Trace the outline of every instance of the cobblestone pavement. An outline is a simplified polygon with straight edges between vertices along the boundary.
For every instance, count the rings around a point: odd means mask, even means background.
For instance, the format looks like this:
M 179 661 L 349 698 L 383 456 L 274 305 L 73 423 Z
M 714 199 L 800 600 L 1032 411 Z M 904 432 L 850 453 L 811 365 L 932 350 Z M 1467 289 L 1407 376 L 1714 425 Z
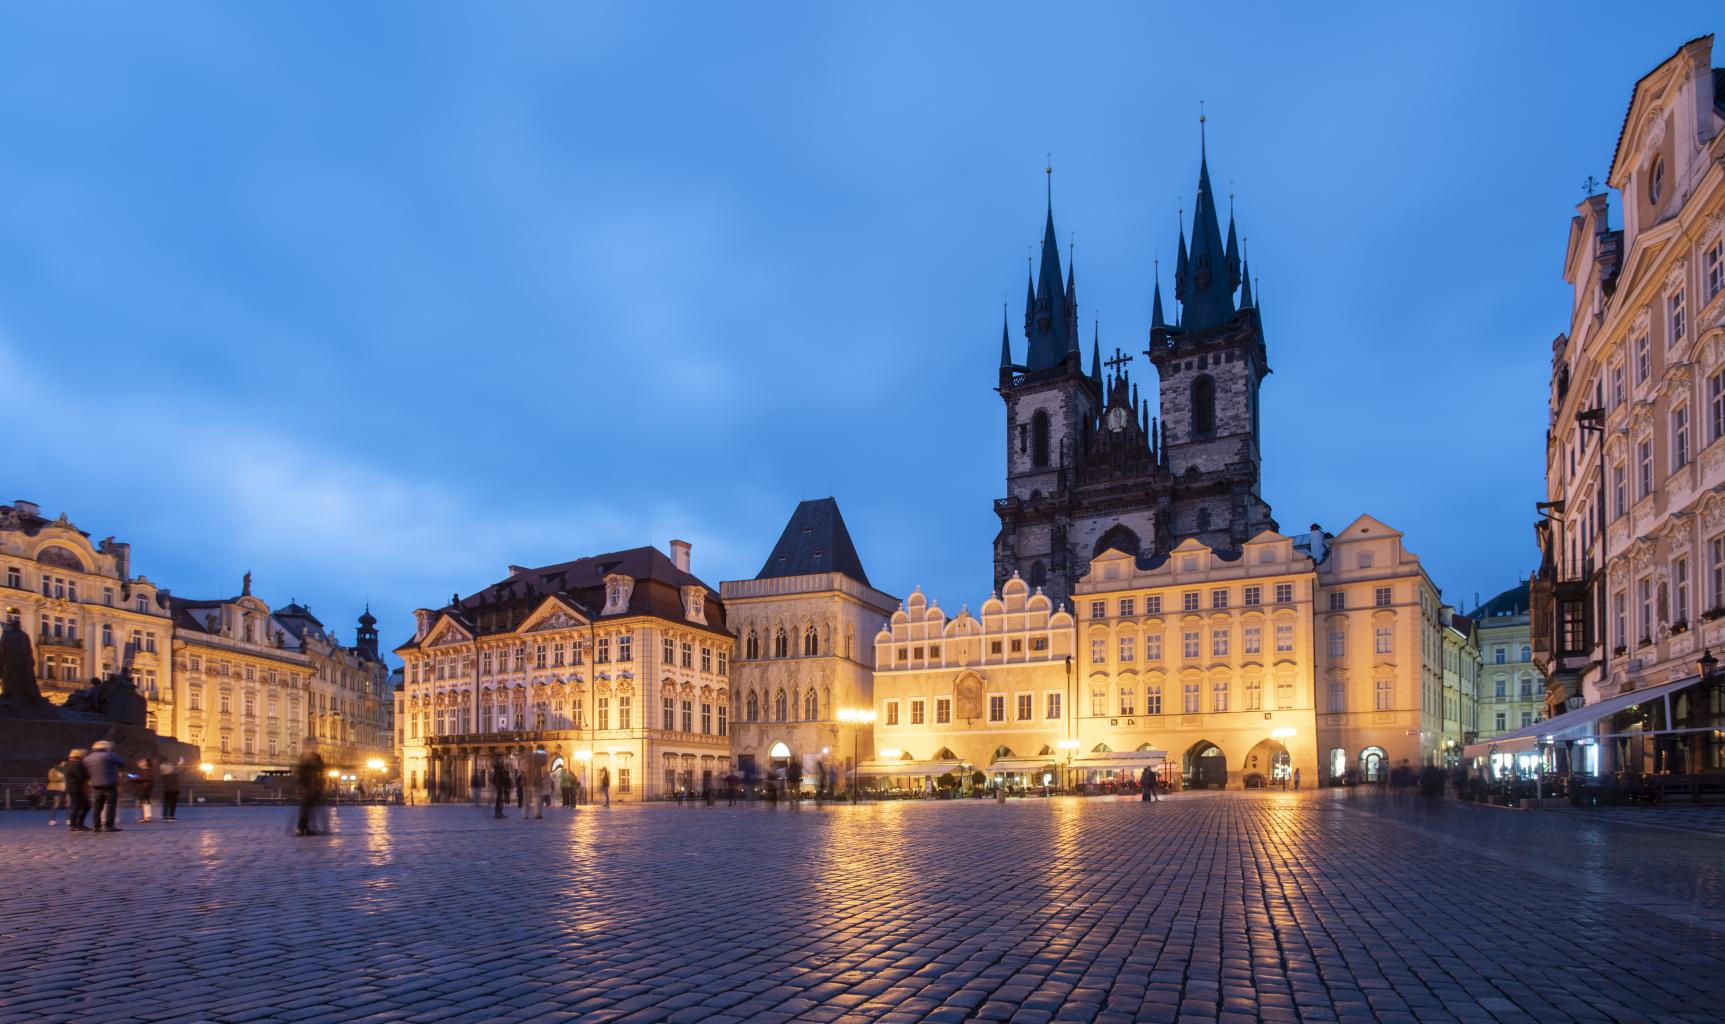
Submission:
M 286 809 L 191 809 L 175 824 L 128 825 L 120 835 L 65 835 L 35 813 L 0 814 L 0 1022 L 236 1022 L 817 1021 L 1717 1021 L 1725 1017 L 1725 839 L 1573 813 L 1526 813 L 1328 793 L 1184 795 L 1161 802 L 1065 799 L 788 809 L 633 806 L 497 822 L 468 807 L 339 809 L 330 837 L 290 838 Z

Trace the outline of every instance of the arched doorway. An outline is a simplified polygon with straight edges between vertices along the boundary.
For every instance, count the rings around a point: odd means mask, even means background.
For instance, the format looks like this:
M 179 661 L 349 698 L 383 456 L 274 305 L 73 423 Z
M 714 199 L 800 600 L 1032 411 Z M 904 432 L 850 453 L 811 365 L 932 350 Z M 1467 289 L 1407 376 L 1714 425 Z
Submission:
M 1291 767 L 1291 758 L 1285 746 L 1277 740 L 1267 739 L 1257 744 L 1247 755 L 1242 768 L 1243 783 L 1246 788 L 1286 787 L 1290 785 Z
M 792 754 L 787 744 L 781 741 L 772 744 L 768 752 L 771 765 L 775 772 L 780 769 L 788 768 Z
M 1343 783 L 1348 769 L 1348 760 L 1345 748 L 1338 747 L 1330 749 L 1327 766 L 1327 773 L 1329 784 L 1334 785 L 1339 785 Z
M 1368 783 L 1377 783 L 1384 780 L 1387 769 L 1387 761 L 1385 753 L 1380 747 L 1371 746 L 1361 750 L 1360 761 L 1360 769 L 1362 780 Z
M 1206 740 L 1202 740 L 1190 747 L 1184 758 L 1185 786 L 1190 789 L 1223 789 L 1227 786 L 1228 772 L 1226 758 L 1221 748 Z

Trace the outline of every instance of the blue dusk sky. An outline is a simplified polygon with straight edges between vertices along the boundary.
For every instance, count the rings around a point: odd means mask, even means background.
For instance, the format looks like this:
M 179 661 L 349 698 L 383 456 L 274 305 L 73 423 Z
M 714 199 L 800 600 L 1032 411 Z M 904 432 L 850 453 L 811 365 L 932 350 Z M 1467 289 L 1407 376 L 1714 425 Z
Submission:
M 987 595 L 1004 462 L 1003 409 L 995 390 L 1003 298 L 1018 329 L 1028 252 L 1044 225 L 1044 153 L 1053 153 L 1054 214 L 1062 242 L 1074 240 L 1083 330 L 1099 319 L 1104 349 L 1145 347 L 1155 259 L 1169 287 L 1179 211 L 1195 191 L 1201 99 L 1217 191 L 1230 188 L 1261 292 L 1271 369 L 1264 391 L 1264 493 L 1287 533 L 1373 514 L 1399 530 L 1455 604 L 1493 595 L 1533 568 L 1551 341 L 1569 322 L 1563 244 L 1586 176 L 1604 177 L 1633 83 L 1688 39 L 1719 28 L 1717 4 L 1224 5 L 786 4 L 181 4 L 13 5 L 0 42 L 0 499 L 31 499 L 93 534 L 131 542 L 137 570 L 184 596 L 233 595 L 248 568 L 266 601 L 302 600 L 343 633 L 369 599 L 392 646 L 411 631 L 411 610 L 493 582 L 509 563 L 536 564 L 685 537 L 707 582 L 754 575 L 799 498 L 836 495 L 874 584 L 901 596 L 918 584 L 952 610 Z

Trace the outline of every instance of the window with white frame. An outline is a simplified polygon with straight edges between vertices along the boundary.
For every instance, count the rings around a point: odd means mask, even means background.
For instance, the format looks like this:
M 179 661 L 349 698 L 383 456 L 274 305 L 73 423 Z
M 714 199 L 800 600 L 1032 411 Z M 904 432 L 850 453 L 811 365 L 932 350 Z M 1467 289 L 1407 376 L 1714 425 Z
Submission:
M 1294 624 L 1277 624 L 1275 628 L 1276 653 L 1287 653 L 1294 650 Z
M 1278 709 L 1286 709 L 1294 707 L 1294 684 L 1292 678 L 1285 677 L 1276 679 L 1276 693 Z
M 1149 633 L 1144 636 L 1145 661 L 1160 661 L 1162 657 L 1162 635 L 1158 633 Z
M 1335 714 L 1346 713 L 1346 683 L 1341 681 L 1333 681 L 1328 684 L 1328 704 L 1327 709 L 1329 713 Z
M 1188 611 L 1195 611 L 1199 609 L 1199 602 L 1200 596 L 1198 591 L 1185 591 L 1182 596 L 1182 602 L 1183 610 Z
M 949 724 L 951 720 L 951 698 L 936 698 L 935 705 L 935 724 Z
M 991 694 L 989 698 L 989 722 L 1004 722 L 1006 719 L 1004 694 Z
M 1330 611 L 1340 611 L 1346 609 L 1346 599 L 1345 592 L 1339 591 L 1333 591 L 1328 596 L 1328 607 Z
M 1228 682 L 1224 680 L 1217 680 L 1212 683 L 1212 711 L 1218 713 L 1224 713 L 1229 710 L 1230 694 L 1230 688 Z
M 1335 658 L 1346 657 L 1346 634 L 1345 627 L 1331 627 L 1328 636 L 1330 657 Z
M 1091 637 L 1090 646 L 1090 659 L 1092 665 L 1102 665 L 1106 663 L 1107 642 L 1105 637 Z
M 1199 714 L 1201 709 L 1200 704 L 1201 699 L 1200 690 L 1200 684 L 1195 681 L 1184 683 L 1183 690 L 1183 709 L 1185 714 Z
M 1652 580 L 1643 578 L 1637 581 L 1637 592 L 1639 609 L 1640 643 L 1647 643 L 1651 641 L 1653 634 L 1654 609 Z
M 1253 624 L 1244 626 L 1242 635 L 1243 647 L 1243 653 L 1247 655 L 1256 655 L 1261 653 L 1262 638 L 1260 625 Z
M 1725 289 L 1725 238 L 1716 239 L 1703 255 L 1703 276 L 1707 299 L 1709 303 Z
M 1130 684 L 1121 684 L 1118 688 L 1118 714 L 1122 717 L 1130 717 L 1137 715 L 1136 692 L 1136 687 Z
M 912 699 L 910 702 L 910 725 L 921 725 L 925 724 L 925 701 L 922 699 Z
M 1118 614 L 1122 617 L 1133 617 L 1136 613 L 1136 599 L 1129 597 L 1120 599 L 1118 605 Z
M 1623 591 L 1617 591 L 1612 598 L 1612 607 L 1614 634 L 1617 644 L 1627 647 L 1630 642 L 1627 623 L 1626 604 L 1627 596 Z
M 1651 376 L 1650 340 L 1648 336 L 1644 334 L 1635 340 L 1633 345 L 1635 372 L 1635 383 L 1639 385 L 1645 383 Z
M 1016 694 L 1016 721 L 1031 721 L 1033 716 L 1033 694 L 1027 693 Z
M 1230 630 L 1225 628 L 1212 630 L 1212 656 L 1218 658 L 1228 657 L 1230 646 Z
M 1623 403 L 1626 397 L 1624 367 L 1619 363 L 1611 366 L 1611 404 L 1614 409 Z
M 1132 663 L 1135 659 L 1135 637 L 1128 635 L 1122 635 L 1118 641 L 1118 653 L 1119 661 L 1123 663 Z
M 1374 644 L 1375 654 L 1386 655 L 1393 653 L 1393 627 L 1387 626 L 1377 626 L 1375 630 L 1375 639 Z
M 1707 598 L 1710 609 L 1718 609 L 1725 606 L 1725 533 L 1708 541 L 1708 579 Z
M 1375 709 L 1379 711 L 1387 711 L 1392 709 L 1393 703 L 1393 680 L 1386 678 L 1379 678 L 1375 684 Z
M 1638 499 L 1645 498 L 1651 495 L 1654 487 L 1652 442 L 1650 438 L 1645 438 L 1637 442 L 1636 450 L 1638 479 Z
M 1090 617 L 1093 619 L 1100 619 L 1106 617 L 1106 601 L 1102 600 L 1094 600 L 1090 602 Z
M 1225 609 L 1229 607 L 1229 592 L 1225 589 L 1215 589 L 1211 591 L 1211 609 Z
M 1248 711 L 1257 711 L 1262 709 L 1262 684 L 1260 679 L 1252 678 L 1245 681 L 1245 701 L 1244 708 Z
M 1062 695 L 1058 692 L 1046 692 L 1045 697 L 1045 718 L 1049 720 L 1059 720 L 1062 716 Z
M 1108 694 L 1106 687 L 1098 686 L 1092 686 L 1090 693 L 1090 713 L 1092 717 L 1106 717 Z
M 1689 411 L 1686 403 L 1674 407 L 1670 413 L 1672 448 L 1672 471 L 1676 471 L 1688 464 L 1690 456 L 1689 439 Z
M 1262 587 L 1257 585 L 1243 587 L 1243 605 L 1249 607 L 1259 606 L 1262 602 Z
M 1668 344 L 1674 346 L 1685 340 L 1686 334 L 1686 312 L 1685 289 L 1680 288 L 1668 297 L 1668 308 L 1670 333 Z
M 1198 659 L 1201 655 L 1201 636 L 1198 630 L 1183 631 L 1183 657 L 1187 659 Z
M 1725 436 L 1725 369 L 1720 369 L 1707 378 L 1709 421 L 1708 443 L 1712 443 Z
M 1160 595 L 1154 595 L 1146 597 L 1146 602 L 1145 613 L 1151 615 L 1159 615 L 1162 611 L 1162 599 Z
M 1623 516 L 1627 511 L 1627 469 L 1619 462 L 1611 467 L 1612 480 L 1613 508 L 1612 516 L 1614 520 Z
M 1393 593 L 1392 588 L 1388 586 L 1374 588 L 1374 605 L 1378 607 L 1390 607 L 1393 603 L 1392 599 Z
M 1158 683 L 1145 686 L 1145 715 L 1162 715 L 1162 688 Z
M 885 724 L 890 726 L 899 724 L 899 702 L 895 700 L 885 702 Z
M 1274 593 L 1275 603 L 1280 604 L 1292 603 L 1293 599 L 1293 586 L 1289 583 L 1276 584 Z

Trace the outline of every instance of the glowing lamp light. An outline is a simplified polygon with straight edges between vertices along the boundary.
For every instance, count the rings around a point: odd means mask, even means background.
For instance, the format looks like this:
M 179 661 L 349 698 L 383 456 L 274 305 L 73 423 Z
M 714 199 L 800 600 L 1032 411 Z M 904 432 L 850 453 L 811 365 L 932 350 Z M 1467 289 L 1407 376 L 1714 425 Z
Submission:
M 883 759 L 890 760 L 899 758 L 902 754 L 902 750 L 895 748 L 884 748 L 880 751 L 880 755 Z
M 381 771 L 385 768 L 385 762 L 381 759 L 374 758 L 367 761 L 367 767 L 374 772 Z
M 581 750 L 576 752 L 574 756 L 579 760 L 585 762 L 590 761 L 593 755 L 590 750 Z
M 1294 737 L 1297 733 L 1296 729 L 1284 727 L 1272 730 L 1270 736 L 1277 739 L 1286 739 Z
M 331 769 L 326 772 L 328 777 L 334 779 L 339 778 L 341 773 L 338 769 Z
M 878 715 L 871 709 L 857 709 L 843 708 L 838 711 L 837 716 L 840 721 L 850 724 L 865 724 L 874 722 Z
M 1058 748 L 1065 750 L 1077 750 L 1080 746 L 1079 740 L 1071 739 L 1065 739 L 1058 742 Z
M 215 766 L 211 763 L 201 763 L 199 766 L 201 772 L 202 772 L 206 775 L 213 773 Z

